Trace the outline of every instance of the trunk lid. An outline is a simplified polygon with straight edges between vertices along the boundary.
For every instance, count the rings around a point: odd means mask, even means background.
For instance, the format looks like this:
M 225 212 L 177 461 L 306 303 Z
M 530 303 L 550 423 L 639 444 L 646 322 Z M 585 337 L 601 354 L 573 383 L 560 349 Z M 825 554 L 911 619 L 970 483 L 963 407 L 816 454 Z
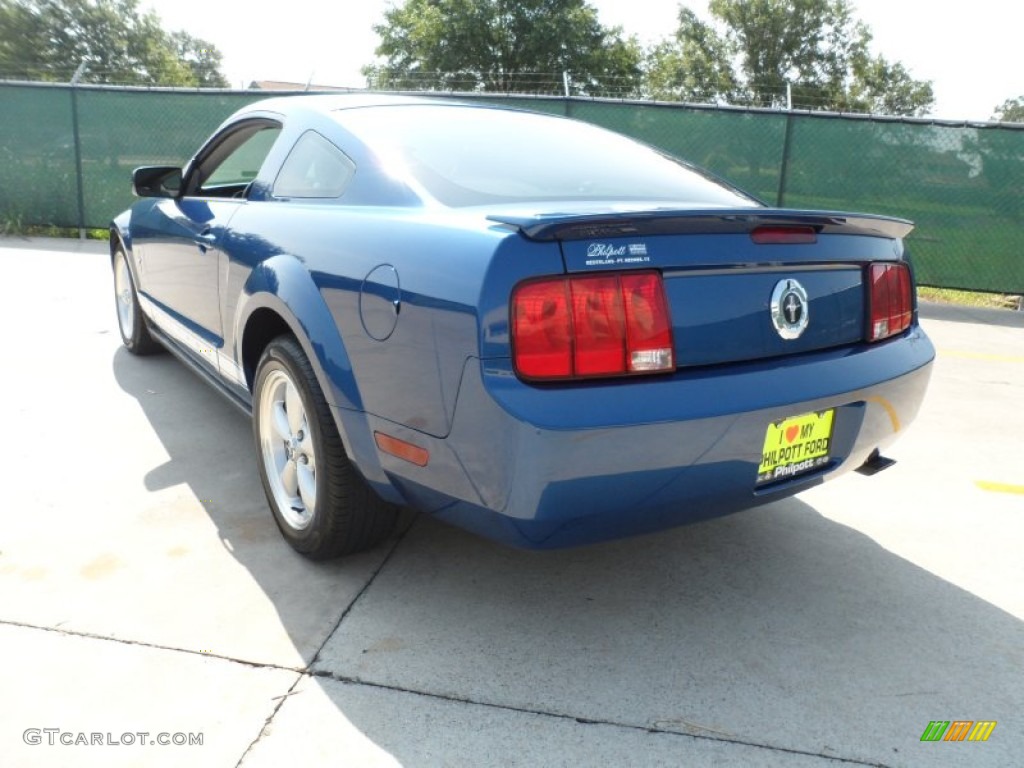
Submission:
M 727 211 L 651 211 L 548 215 L 490 216 L 494 220 L 516 228 L 529 239 L 559 241 L 568 273 L 654 269 L 662 273 L 672 319 L 677 367 L 711 365 L 793 355 L 857 343 L 864 340 L 866 327 L 865 264 L 903 259 L 902 239 L 914 226 L 905 220 L 870 215 L 770 209 L 739 209 Z M 779 297 L 792 292 L 794 282 L 805 297 L 806 326 L 793 338 L 778 329 L 774 317 L 785 311 L 779 309 Z M 813 242 L 755 243 L 751 233 L 764 228 L 800 228 Z

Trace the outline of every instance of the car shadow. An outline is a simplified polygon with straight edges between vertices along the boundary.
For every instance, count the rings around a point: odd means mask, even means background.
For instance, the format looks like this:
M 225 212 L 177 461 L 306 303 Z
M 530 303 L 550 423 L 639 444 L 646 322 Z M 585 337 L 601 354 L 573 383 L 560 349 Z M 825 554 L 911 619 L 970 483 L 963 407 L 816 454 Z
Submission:
M 1024 625 L 1019 619 L 884 548 L 864 534 L 826 518 L 796 498 L 757 510 L 660 534 L 576 550 L 536 553 L 509 550 L 423 519 L 402 543 L 400 552 L 332 636 L 314 669 L 332 680 L 430 692 L 436 696 L 513 709 L 768 746 L 887 765 L 952 764 L 949 754 L 922 753 L 921 734 L 930 720 L 989 719 L 1006 722 L 1004 739 L 1021 747 L 1020 727 L 1013 722 L 1024 706 Z M 370 711 L 363 715 L 345 712 L 361 731 L 405 764 L 416 764 L 418 747 Z M 970 764 L 1009 765 L 1011 754 L 1006 743 Z M 342 711 L 350 690 L 326 687 Z
M 256 468 L 251 420 L 168 353 L 139 358 L 118 347 L 111 362 L 117 384 L 138 403 L 162 450 L 163 461 L 150 467 L 140 479 L 152 498 L 180 489 L 174 513 L 178 519 L 177 545 L 166 552 L 179 560 L 191 558 L 189 567 L 210 570 L 210 586 L 191 591 L 194 574 L 185 585 L 169 567 L 166 580 L 179 579 L 170 589 L 182 591 L 191 608 L 196 647 L 229 658 L 301 668 L 308 664 L 389 552 L 395 537 L 373 551 L 330 562 L 315 563 L 293 552 L 280 535 L 266 500 Z M 262 595 L 256 596 L 224 566 L 225 555 L 246 570 Z M 269 599 L 285 636 L 266 618 L 265 601 Z M 166 561 L 157 541 L 152 554 L 154 565 Z M 198 506 L 213 529 L 194 522 Z M 193 540 L 180 541 L 187 533 Z
M 1000 721 L 1003 742 L 952 747 L 972 751 L 970 765 L 1007 765 L 1022 745 L 1019 725 L 1008 722 L 1024 711 L 1024 627 L 1019 619 L 793 499 L 741 514 L 659 534 L 578 549 L 538 553 L 508 549 L 425 518 L 407 518 L 408 530 L 369 554 L 315 565 L 292 553 L 275 528 L 257 476 L 249 421 L 170 356 L 141 360 L 119 349 L 112 362 L 120 388 L 137 400 L 168 458 L 142 478 L 150 492 L 183 484 L 201 501 L 222 545 L 272 604 L 281 625 L 335 713 L 403 764 L 416 765 L 435 750 L 472 750 L 470 735 L 496 707 L 511 713 L 545 713 L 584 723 L 612 723 L 652 734 L 685 734 L 716 742 L 739 742 L 884 765 L 951 765 L 949 745 L 921 744 L 921 734 L 931 720 L 988 719 Z M 444 734 L 424 725 L 395 728 L 404 696 L 424 699 L 463 706 Z M 333 732 L 327 727 L 300 736 L 329 750 Z M 485 751 L 462 762 L 488 762 Z M 331 724 L 331 712 L 313 721 Z

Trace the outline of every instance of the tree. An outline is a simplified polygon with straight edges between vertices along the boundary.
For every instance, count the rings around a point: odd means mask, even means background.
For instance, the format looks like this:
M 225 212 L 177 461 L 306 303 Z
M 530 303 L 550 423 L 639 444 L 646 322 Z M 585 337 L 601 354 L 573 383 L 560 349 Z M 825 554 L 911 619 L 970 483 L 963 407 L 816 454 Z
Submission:
M 789 89 L 794 108 L 918 115 L 928 110 L 935 101 L 930 82 L 915 81 L 903 65 L 870 53 L 871 32 L 864 24 L 854 19 L 849 0 L 709 0 L 710 23 L 703 22 L 689 9 L 681 8 L 676 36 L 653 49 L 648 60 L 647 89 L 657 98 L 736 103 L 762 107 L 784 107 Z
M 169 34 L 169 39 L 179 60 L 189 67 L 197 84 L 202 87 L 215 87 L 224 88 L 228 87 L 229 83 L 220 70 L 222 63 L 222 54 L 217 48 L 207 41 L 194 37 L 183 31 L 177 31 Z
M 656 99 L 700 102 L 735 101 L 740 98 L 739 85 L 730 62 L 730 52 L 728 44 L 713 27 L 701 21 L 691 9 L 681 6 L 679 12 L 679 27 L 675 40 L 665 40 L 648 53 L 646 71 L 648 95 Z
M 213 45 L 180 32 L 169 34 L 162 29 L 159 18 L 152 12 L 139 15 L 138 0 L 0 0 L 0 74 L 49 81 L 67 82 L 82 62 L 86 64 L 87 82 L 142 85 L 225 86 L 227 82 L 219 70 L 221 55 Z
M 381 41 L 375 52 L 384 62 L 363 67 L 371 87 L 401 89 L 433 89 L 505 92 L 562 92 L 564 72 L 570 74 L 573 91 L 592 94 L 613 92 L 617 95 L 634 95 L 641 81 L 641 49 L 634 38 L 624 39 L 619 28 L 605 28 L 599 23 L 596 10 L 584 0 L 408 0 L 385 11 L 383 23 L 373 26 Z
M 1004 122 L 1024 123 L 1024 96 L 1020 96 L 1015 99 L 1008 99 L 994 110 L 993 116 L 993 120 Z
M 883 56 L 862 56 L 853 61 L 853 80 L 850 85 L 846 110 L 891 115 L 920 116 L 927 113 L 934 104 L 935 99 L 930 81 L 916 81 L 900 62 L 888 62 Z

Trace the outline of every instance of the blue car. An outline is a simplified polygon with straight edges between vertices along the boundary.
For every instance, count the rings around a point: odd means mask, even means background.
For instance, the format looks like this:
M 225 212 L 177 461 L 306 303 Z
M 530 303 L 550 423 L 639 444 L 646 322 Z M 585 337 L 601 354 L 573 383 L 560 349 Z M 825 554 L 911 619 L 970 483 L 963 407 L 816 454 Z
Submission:
M 535 549 L 576 545 L 668 528 L 780 500 L 853 469 L 871 474 L 893 463 L 881 454 L 914 420 L 925 393 L 935 350 L 918 324 L 912 268 L 903 244 L 910 222 L 881 216 L 771 208 L 719 179 L 643 144 L 586 123 L 504 108 L 400 97 L 347 95 L 287 97 L 254 103 L 231 116 L 184 167 L 139 167 L 132 176 L 139 202 L 113 220 L 110 243 L 119 326 L 125 347 L 136 355 L 167 348 L 252 417 L 258 470 L 275 520 L 289 544 L 309 558 L 323 559 L 369 548 L 389 534 L 403 505 L 505 543 Z

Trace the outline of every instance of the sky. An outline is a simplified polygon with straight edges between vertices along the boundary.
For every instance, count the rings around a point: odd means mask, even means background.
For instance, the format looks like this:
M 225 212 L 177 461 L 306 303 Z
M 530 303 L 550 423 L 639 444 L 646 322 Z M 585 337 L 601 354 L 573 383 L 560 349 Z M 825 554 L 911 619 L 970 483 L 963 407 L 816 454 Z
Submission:
M 252 80 L 279 80 L 327 85 L 365 87 L 359 68 L 373 60 L 378 39 L 371 26 L 380 21 L 391 0 L 342 0 L 326 4 L 321 0 L 290 0 L 276 4 L 239 0 L 143 0 L 141 6 L 155 11 L 168 31 L 182 29 L 217 46 L 224 56 L 223 70 L 232 87 L 247 87 Z M 1012 0 L 976 0 L 944 4 L 929 0 L 852 0 L 858 17 L 870 27 L 874 36 L 873 51 L 905 65 L 916 79 L 932 80 L 937 102 L 931 115 L 945 120 L 989 120 L 995 107 L 1007 99 L 1024 95 L 1024 73 L 1014 64 L 1024 11 Z M 621 26 L 627 35 L 635 35 L 645 44 L 655 43 L 675 30 L 678 5 L 686 5 L 706 19 L 707 0 L 590 0 L 604 25 Z

